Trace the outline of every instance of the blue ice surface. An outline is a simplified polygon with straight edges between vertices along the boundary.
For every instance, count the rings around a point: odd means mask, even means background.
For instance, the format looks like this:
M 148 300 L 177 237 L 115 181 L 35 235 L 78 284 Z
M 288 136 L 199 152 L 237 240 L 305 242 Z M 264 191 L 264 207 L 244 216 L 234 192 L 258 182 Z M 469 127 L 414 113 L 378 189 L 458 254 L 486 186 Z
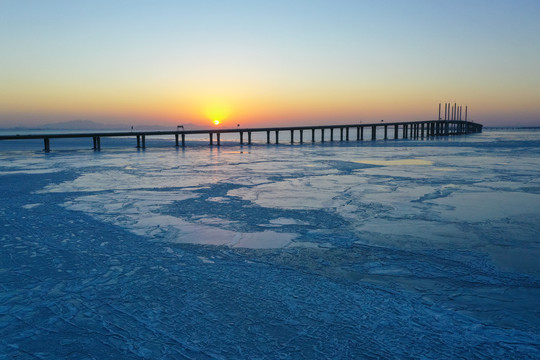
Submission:
M 540 358 L 540 176 L 540 130 L 488 130 L 481 134 L 428 140 L 403 140 L 266 145 L 263 139 L 251 146 L 240 146 L 231 139 L 220 147 L 208 147 L 201 138 L 185 149 L 175 149 L 170 138 L 147 140 L 147 150 L 133 150 L 132 139 L 110 139 L 99 153 L 81 140 L 75 150 L 68 141 L 48 152 L 0 143 L 0 359 L 277 359 L 369 358 L 479 359 Z

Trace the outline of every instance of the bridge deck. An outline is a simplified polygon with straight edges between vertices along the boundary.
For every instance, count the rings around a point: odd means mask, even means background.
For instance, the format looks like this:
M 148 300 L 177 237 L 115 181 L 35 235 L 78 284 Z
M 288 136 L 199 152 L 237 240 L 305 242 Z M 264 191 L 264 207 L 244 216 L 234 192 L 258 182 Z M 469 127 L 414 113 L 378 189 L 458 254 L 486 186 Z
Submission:
M 458 135 L 481 132 L 483 125 L 467 121 L 455 120 L 430 120 L 424 121 L 360 124 L 332 125 L 301 126 L 281 127 L 212 129 L 196 130 L 150 131 L 91 132 L 77 133 L 64 133 L 9 135 L 1 135 L 0 140 L 42 139 L 44 143 L 44 151 L 50 151 L 50 139 L 71 138 L 93 138 L 93 150 L 101 150 L 101 137 L 137 137 L 137 148 L 146 148 L 146 136 L 152 136 L 175 135 L 176 146 L 185 146 L 186 135 L 195 135 L 208 134 L 210 145 L 214 144 L 213 136 L 216 135 L 216 146 L 221 144 L 220 134 L 229 133 L 239 133 L 240 144 L 244 144 L 244 132 L 248 135 L 248 144 L 251 144 L 252 133 L 267 133 L 267 143 L 270 143 L 270 133 L 275 133 L 275 142 L 279 144 L 279 132 L 290 131 L 291 135 L 290 140 L 292 144 L 294 140 L 294 131 L 300 131 L 300 143 L 303 143 L 303 131 L 312 131 L 311 141 L 315 140 L 315 131 L 319 129 L 321 136 L 321 142 L 325 142 L 325 129 L 330 131 L 330 141 L 334 141 L 334 130 L 340 129 L 340 140 L 351 140 L 351 137 L 356 137 L 356 140 L 364 140 L 364 128 L 371 129 L 371 140 L 377 140 L 377 128 L 384 128 L 384 139 L 388 139 L 393 128 L 393 139 L 404 138 L 420 138 L 438 136 Z M 351 136 L 350 129 L 356 129 L 356 136 Z M 181 137 L 181 144 L 178 142 Z M 401 138 L 399 135 L 401 128 Z

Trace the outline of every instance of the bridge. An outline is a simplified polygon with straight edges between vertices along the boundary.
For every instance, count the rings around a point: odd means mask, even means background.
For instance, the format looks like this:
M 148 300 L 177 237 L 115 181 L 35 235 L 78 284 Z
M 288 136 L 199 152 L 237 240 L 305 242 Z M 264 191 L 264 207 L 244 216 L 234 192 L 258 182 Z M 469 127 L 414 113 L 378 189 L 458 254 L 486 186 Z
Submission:
M 185 147 L 188 135 L 208 135 L 209 145 L 221 146 L 221 134 L 234 133 L 238 134 L 239 145 L 252 145 L 252 134 L 257 133 L 266 133 L 266 143 L 271 144 L 271 134 L 273 134 L 273 143 L 278 144 L 280 140 L 280 134 L 289 133 L 289 142 L 294 144 L 295 134 L 299 134 L 299 143 L 315 142 L 318 138 L 320 142 L 331 141 L 362 141 L 366 139 L 377 140 L 377 129 L 381 130 L 383 139 L 420 139 L 441 136 L 461 135 L 481 132 L 483 125 L 474 122 L 459 120 L 439 120 L 404 122 L 358 124 L 336 125 L 302 126 L 222 129 L 218 128 L 202 130 L 186 130 L 178 128 L 173 131 L 131 131 L 109 132 L 63 133 L 14 135 L 6 135 L 0 136 L 0 140 L 42 139 L 44 146 L 44 151 L 48 153 L 51 149 L 51 139 L 72 138 L 91 138 L 93 143 L 93 149 L 97 151 L 101 150 L 101 138 L 108 137 L 131 137 L 136 139 L 136 147 L 140 149 L 146 148 L 146 138 L 152 136 L 174 136 L 176 147 Z

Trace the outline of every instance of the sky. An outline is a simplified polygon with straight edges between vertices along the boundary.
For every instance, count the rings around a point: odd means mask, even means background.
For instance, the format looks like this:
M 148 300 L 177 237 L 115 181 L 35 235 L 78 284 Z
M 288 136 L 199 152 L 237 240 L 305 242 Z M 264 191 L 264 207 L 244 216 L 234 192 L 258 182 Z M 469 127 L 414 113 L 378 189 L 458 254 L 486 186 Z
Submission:
M 142 124 L 174 126 L 188 123 L 211 127 L 214 120 L 220 120 L 222 126 L 264 126 L 367 123 L 378 121 L 401 121 L 437 119 L 439 103 L 451 102 L 467 106 L 470 118 L 487 126 L 540 126 L 540 0 L 457 0 L 453 1 L 391 0 L 289 0 L 257 1 L 103 0 L 83 1 L 61 0 L 0 0 L 0 127 L 27 126 L 82 119 L 111 124 Z

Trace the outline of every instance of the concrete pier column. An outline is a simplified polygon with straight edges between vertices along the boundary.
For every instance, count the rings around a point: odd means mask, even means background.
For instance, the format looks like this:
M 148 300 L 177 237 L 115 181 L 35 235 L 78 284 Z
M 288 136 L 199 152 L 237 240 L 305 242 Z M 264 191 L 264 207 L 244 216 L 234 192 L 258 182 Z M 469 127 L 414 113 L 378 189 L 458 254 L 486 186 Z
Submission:
M 213 132 L 212 134 L 210 131 L 209 136 L 210 145 L 213 145 Z
M 371 140 L 376 140 L 376 125 L 372 125 L 372 133 Z
M 92 136 L 93 142 L 93 150 L 97 150 L 97 140 L 95 136 L 93 138 Z
M 315 129 L 314 128 L 310 129 L 312 130 L 312 142 L 315 142 Z
M 325 140 L 325 136 L 324 132 L 325 130 L 323 127 L 321 130 L 321 142 L 324 142 Z
M 217 140 L 217 145 L 220 146 L 220 135 L 222 134 L 218 133 L 216 134 Z
M 360 133 L 361 139 L 363 142 L 364 138 L 364 128 L 362 125 L 360 128 L 361 135 Z
M 349 141 L 349 127 L 346 127 L 346 141 Z
M 142 135 L 141 138 L 141 145 L 144 150 L 146 146 L 145 143 L 145 135 Z M 99 142 L 99 139 L 98 140 Z
M 422 123 L 421 126 L 421 137 L 424 138 L 425 130 L 425 123 Z
M 243 132 L 241 131 L 239 132 L 240 138 L 240 145 L 243 145 Z
M 182 147 L 185 147 L 185 134 L 183 134 L 185 133 L 181 134 L 182 143 Z
M 44 150 L 45 152 L 49 152 L 50 150 L 50 139 L 48 138 L 44 138 Z
M 138 148 L 142 147 L 140 145 L 140 137 L 138 134 L 136 138 L 137 138 L 137 148 Z
M 388 125 L 384 125 L 384 139 L 386 140 L 388 137 Z
M 251 145 L 252 143 L 251 137 L 252 133 L 250 132 L 248 132 L 248 145 Z
M 303 141 L 303 129 L 298 130 L 300 131 L 300 142 L 302 145 Z
M 330 141 L 333 141 L 334 139 L 334 135 L 333 137 L 334 132 L 334 128 L 330 128 Z
M 100 137 L 98 136 L 94 136 L 93 139 L 94 148 L 92 149 L 99 151 L 101 148 L 100 141 Z
M 267 130 L 267 144 L 270 144 L 270 132 L 271 131 Z
M 407 138 L 407 124 L 403 124 L 402 127 L 402 138 L 405 139 Z
M 278 144 L 279 142 L 279 132 L 277 129 L 275 132 L 275 143 Z
M 361 140 L 360 139 L 360 126 L 357 126 L 357 141 Z
M 175 146 L 178 147 L 179 145 L 179 138 L 178 134 L 175 134 Z
M 343 131 L 345 129 L 341 128 L 340 129 L 340 141 L 343 141 L 344 140 Z
M 292 145 L 294 142 L 294 130 L 290 130 L 290 141 Z

